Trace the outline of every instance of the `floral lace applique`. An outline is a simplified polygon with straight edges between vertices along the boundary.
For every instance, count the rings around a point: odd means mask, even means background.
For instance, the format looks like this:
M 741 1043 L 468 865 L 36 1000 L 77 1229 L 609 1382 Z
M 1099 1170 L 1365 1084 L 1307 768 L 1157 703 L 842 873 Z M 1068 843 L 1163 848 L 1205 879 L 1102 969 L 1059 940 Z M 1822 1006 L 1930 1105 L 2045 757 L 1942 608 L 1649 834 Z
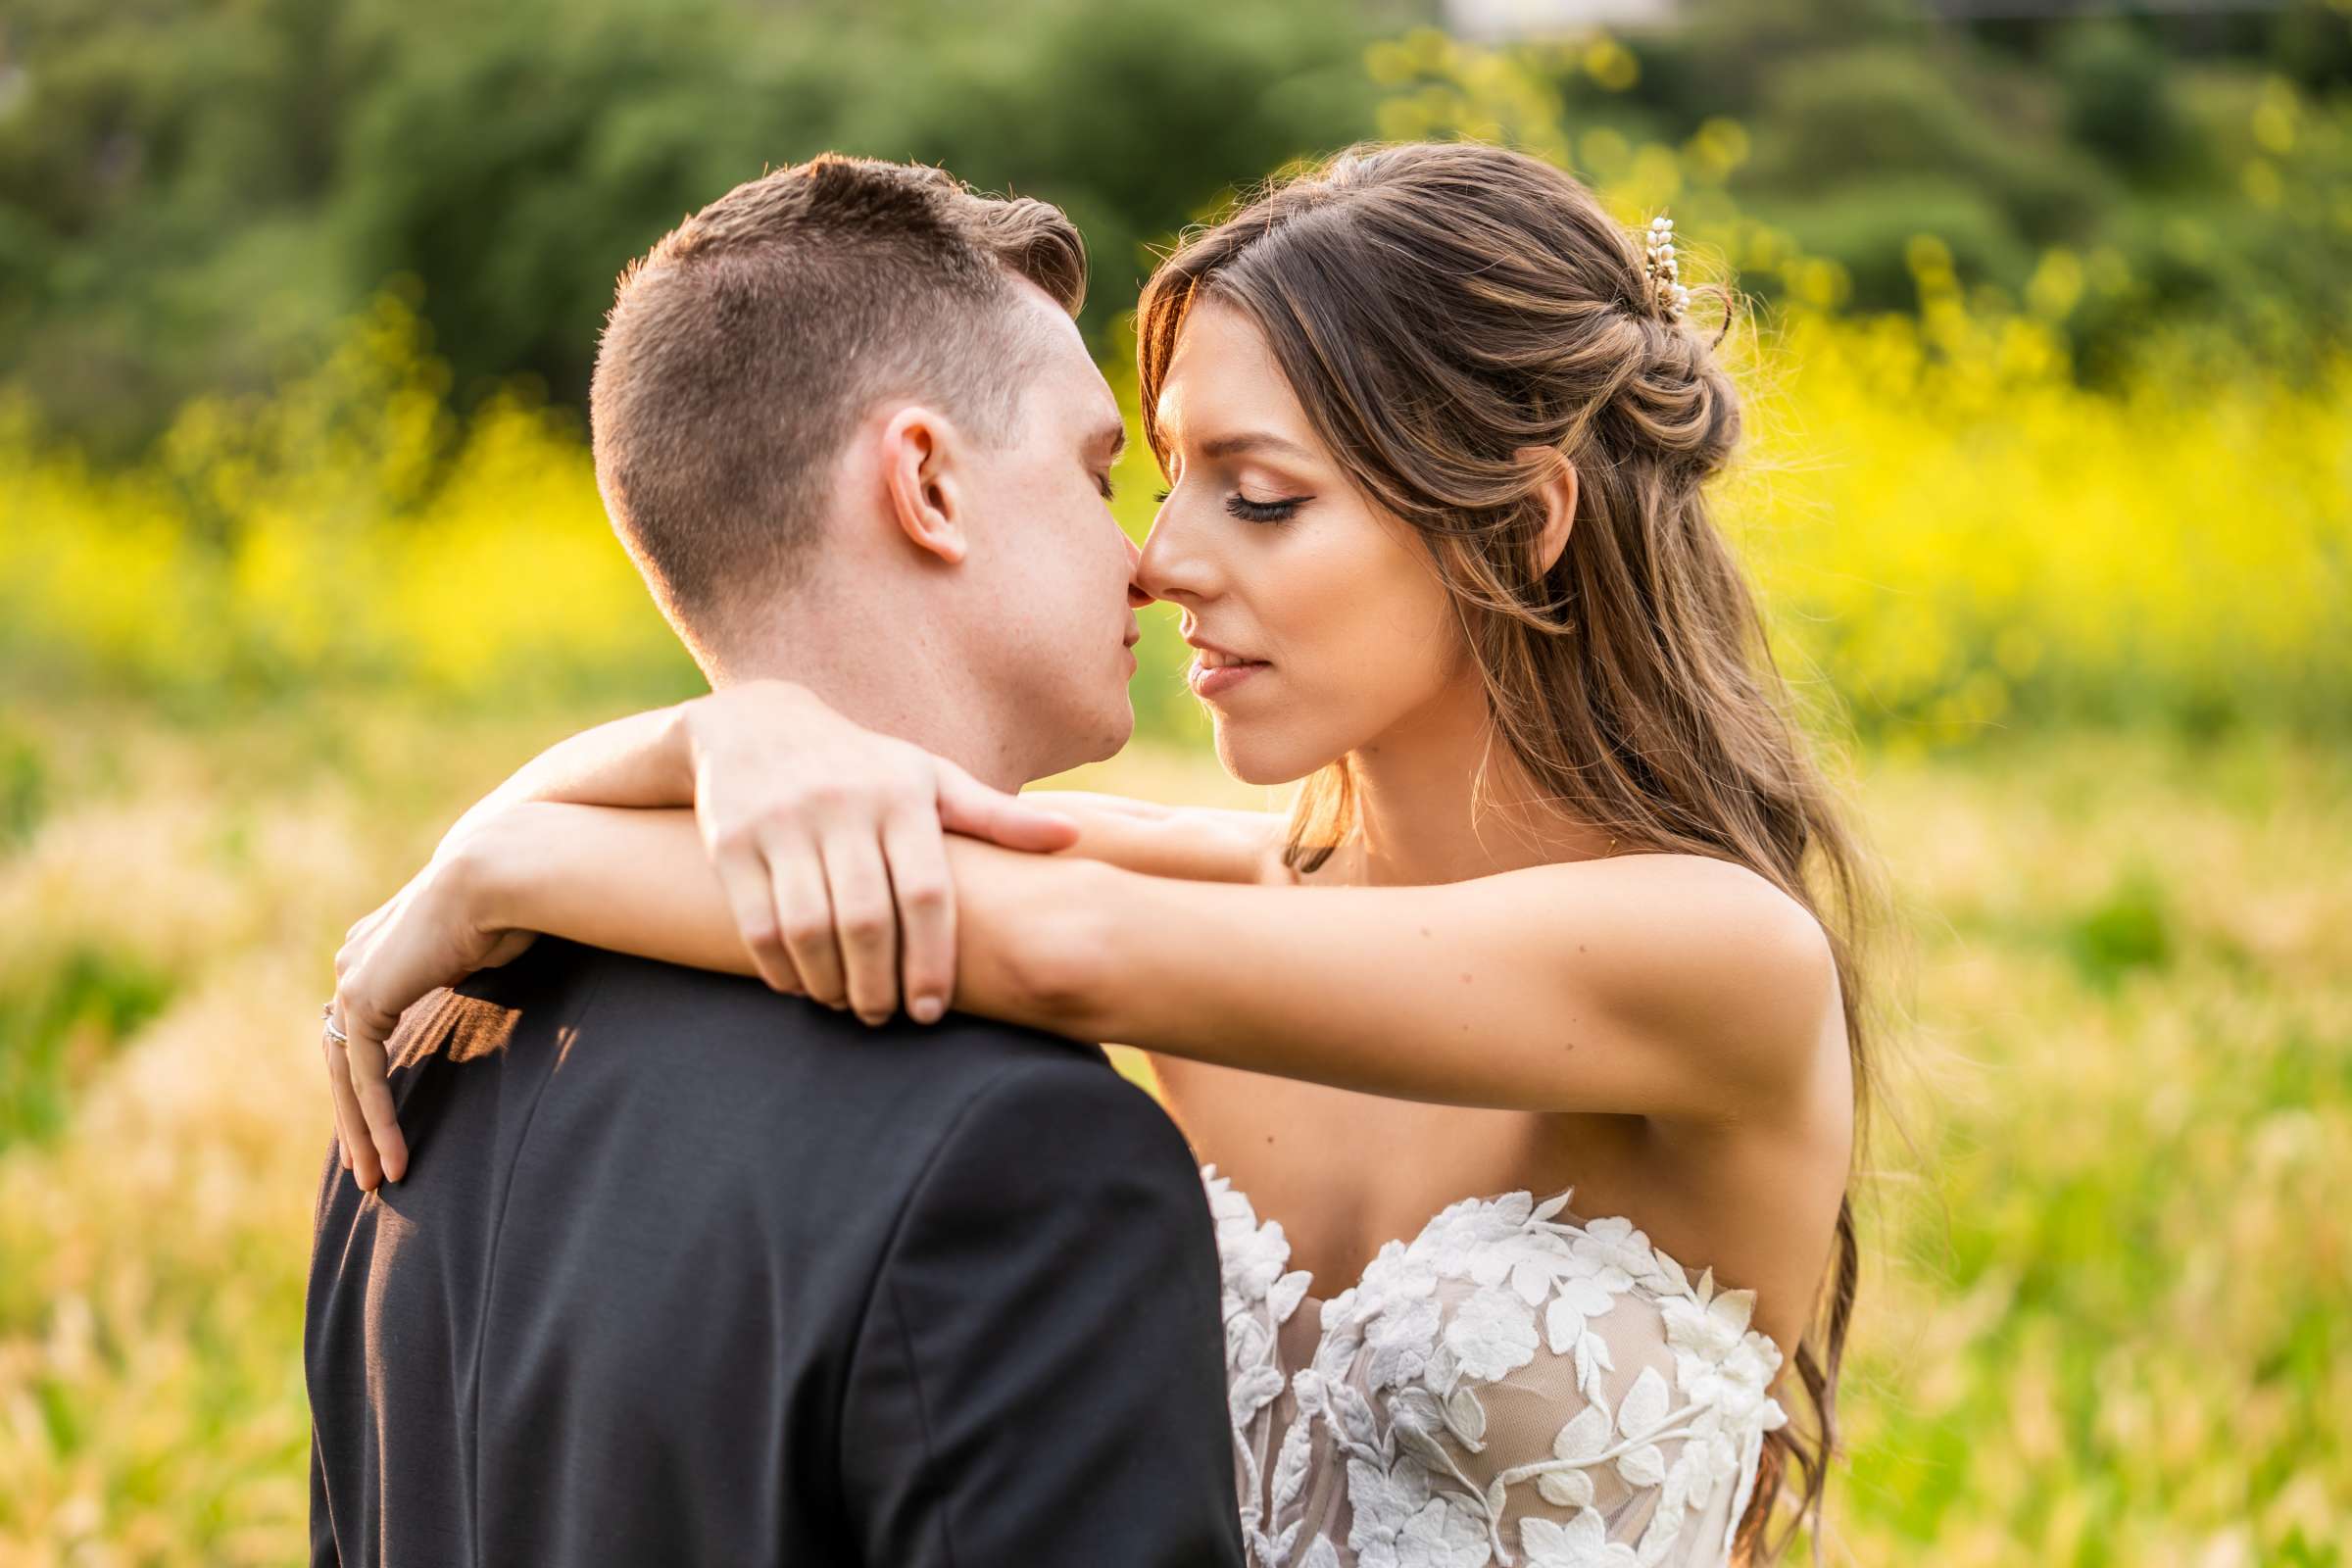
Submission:
M 1710 1271 L 1695 1282 L 1626 1220 L 1563 1217 L 1569 1193 L 1539 1202 L 1525 1192 L 1450 1204 L 1412 1241 L 1387 1243 L 1354 1287 L 1323 1303 L 1320 1336 L 1308 1364 L 1285 1372 L 1279 1333 L 1307 1297 L 1310 1275 L 1288 1269 L 1290 1248 L 1279 1222 L 1260 1223 L 1249 1199 L 1207 1165 L 1202 1171 L 1220 1250 L 1229 1390 L 1243 1534 L 1254 1568 L 1468 1568 L 1526 1563 L 1532 1568 L 1649 1568 L 1724 1561 L 1754 1486 L 1764 1436 L 1787 1420 L 1768 1391 L 1782 1359 L 1777 1346 L 1749 1328 L 1754 1293 L 1717 1290 Z M 1496 1388 L 1549 1391 L 1559 1417 L 1536 1449 L 1515 1418 L 1511 1452 L 1490 1447 L 1489 1400 Z M 1616 1361 L 1600 1323 L 1642 1334 L 1659 1352 L 1610 1403 Z M 1723 1534 L 1705 1546 L 1683 1533 L 1729 1494 Z M 1287 1388 L 1296 1407 L 1265 1474 L 1275 1404 Z M 1520 1489 L 1531 1494 L 1559 1518 L 1530 1514 Z M 1646 1320 L 1613 1318 L 1631 1301 Z M 1614 1502 L 1596 1507 L 1603 1481 Z

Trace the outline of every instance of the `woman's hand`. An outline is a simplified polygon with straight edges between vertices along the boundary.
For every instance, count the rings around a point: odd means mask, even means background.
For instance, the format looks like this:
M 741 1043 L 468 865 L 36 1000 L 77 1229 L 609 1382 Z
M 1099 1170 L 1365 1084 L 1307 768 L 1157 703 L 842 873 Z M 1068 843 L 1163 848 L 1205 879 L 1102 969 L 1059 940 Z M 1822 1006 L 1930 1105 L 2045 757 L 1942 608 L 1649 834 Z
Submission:
M 1076 822 L 980 783 L 963 769 L 911 744 L 864 730 L 796 684 L 758 680 L 684 705 L 697 820 L 741 934 L 760 976 L 774 989 L 801 993 L 877 1024 L 894 1014 L 904 995 L 909 1015 L 926 1024 L 943 1015 L 953 995 L 956 967 L 956 912 L 943 834 L 954 831 L 1023 852 L 1068 849 L 1080 835 Z
M 508 963 L 530 946 L 533 932 L 493 928 L 484 921 L 476 890 L 481 834 L 470 834 L 461 843 L 448 846 L 390 900 L 350 928 L 336 960 L 337 988 L 330 1017 L 348 1036 L 347 1044 L 323 1043 L 343 1163 L 366 1192 L 405 1174 L 408 1154 L 387 1083 L 385 1042 L 406 1009 L 437 987 L 456 984 L 476 970 Z

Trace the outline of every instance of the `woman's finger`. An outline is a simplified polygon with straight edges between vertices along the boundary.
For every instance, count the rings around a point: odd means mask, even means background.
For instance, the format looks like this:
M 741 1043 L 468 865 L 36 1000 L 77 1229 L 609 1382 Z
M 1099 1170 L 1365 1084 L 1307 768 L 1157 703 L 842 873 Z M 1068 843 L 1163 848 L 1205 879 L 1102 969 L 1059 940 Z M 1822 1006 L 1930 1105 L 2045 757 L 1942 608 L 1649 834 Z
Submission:
M 1006 848 L 1037 853 L 1052 853 L 1072 847 L 1080 837 L 1079 825 L 1066 815 L 1047 810 L 978 781 L 956 764 L 941 759 L 933 759 L 937 779 L 937 808 L 941 823 L 947 830 L 991 841 Z
M 773 907 L 786 951 L 808 997 L 835 1009 L 848 1004 L 842 961 L 837 946 L 834 913 L 823 865 L 814 841 L 807 838 L 769 840 L 767 864 Z
M 713 866 L 743 941 L 760 978 L 773 990 L 794 994 L 802 989 L 799 972 L 785 946 L 767 857 L 731 843 L 713 854 Z
M 405 1175 L 408 1153 L 388 1085 L 388 1064 L 383 1043 L 397 1023 L 398 1014 L 368 1004 L 363 993 L 339 993 L 336 1011 L 350 1039 L 342 1052 L 365 1127 L 384 1178 L 396 1182 Z
M 884 824 L 882 844 L 899 919 L 904 994 L 908 1014 L 919 1023 L 932 1023 L 944 1014 L 953 996 L 956 972 L 956 909 L 951 875 L 940 823 L 926 810 L 895 812 Z
M 350 1109 L 354 1114 L 354 1122 L 346 1122 L 343 1089 L 337 1079 L 335 1058 L 340 1053 L 340 1048 L 322 1028 L 320 1036 L 322 1066 L 329 1090 L 330 1115 L 334 1129 L 335 1151 L 341 1169 L 351 1171 L 354 1167 L 352 1149 L 357 1109 L 356 1100 L 351 1102 Z
M 356 1184 L 365 1192 L 374 1192 L 383 1180 L 381 1164 L 353 1085 L 346 1049 L 329 1039 L 327 1043 L 328 1071 L 335 1102 L 339 1133 Z
M 867 828 L 833 831 L 819 845 L 845 971 L 845 989 L 852 1008 L 869 1025 L 884 1022 L 898 1009 L 899 994 L 897 912 L 892 904 L 891 883 L 879 839 Z

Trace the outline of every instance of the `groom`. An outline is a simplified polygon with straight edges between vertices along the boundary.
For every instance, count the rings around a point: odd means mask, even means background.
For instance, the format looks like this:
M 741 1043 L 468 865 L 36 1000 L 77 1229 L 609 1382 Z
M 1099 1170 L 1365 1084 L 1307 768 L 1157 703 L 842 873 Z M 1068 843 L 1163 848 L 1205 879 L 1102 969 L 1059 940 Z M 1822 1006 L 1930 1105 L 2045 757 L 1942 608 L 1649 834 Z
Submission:
M 313 1562 L 412 1565 L 886 1565 L 890 1568 L 1238 1568 L 1241 1559 L 1218 1318 L 1218 1260 L 1198 1173 L 1175 1127 L 1092 1046 L 965 1017 L 875 1028 L 759 984 L 542 939 L 521 957 L 412 1007 L 389 1046 L 411 1159 L 404 1181 L 364 1194 L 330 1157 L 318 1202 L 304 1352 L 314 1416 Z M 688 220 L 624 276 L 599 357 L 592 413 L 601 485 L 649 586 L 714 683 L 789 676 L 854 717 L 953 757 L 983 777 L 1032 778 L 1106 755 L 1126 739 L 1131 547 L 1104 516 L 1097 487 L 1121 439 L 1117 407 L 1070 321 L 1086 280 L 1079 236 L 1051 206 L 980 198 L 938 171 L 827 157 L 746 183 Z

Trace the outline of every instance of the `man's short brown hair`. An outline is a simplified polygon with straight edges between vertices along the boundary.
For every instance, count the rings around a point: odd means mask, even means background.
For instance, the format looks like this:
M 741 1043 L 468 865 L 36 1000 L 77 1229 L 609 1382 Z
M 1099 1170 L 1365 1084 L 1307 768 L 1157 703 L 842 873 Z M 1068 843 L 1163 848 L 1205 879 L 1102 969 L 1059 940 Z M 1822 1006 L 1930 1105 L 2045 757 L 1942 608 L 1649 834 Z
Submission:
M 1066 216 L 1046 202 L 984 197 L 941 170 L 830 155 L 743 183 L 685 221 L 622 273 L 595 367 L 590 405 L 598 481 L 613 523 L 672 619 L 695 642 L 743 588 L 772 593 L 802 576 L 822 517 L 835 461 L 858 421 L 885 395 L 932 397 L 983 439 L 1003 439 L 1014 419 L 1034 344 L 1015 316 L 1017 278 L 1032 282 L 1074 315 L 1085 294 L 1084 245 Z

